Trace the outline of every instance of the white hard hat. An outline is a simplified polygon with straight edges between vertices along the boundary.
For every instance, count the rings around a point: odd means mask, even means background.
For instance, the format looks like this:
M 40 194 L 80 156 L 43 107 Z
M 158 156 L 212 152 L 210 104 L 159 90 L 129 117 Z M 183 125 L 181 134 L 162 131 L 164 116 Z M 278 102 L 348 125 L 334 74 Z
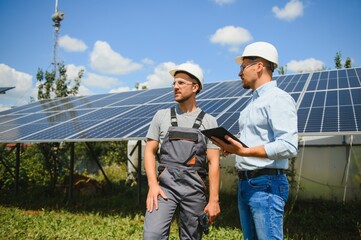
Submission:
M 260 57 L 269 61 L 273 63 L 274 64 L 274 68 L 275 70 L 278 66 L 278 54 L 277 50 L 272 44 L 265 42 L 254 42 L 254 43 L 247 45 L 244 50 L 242 55 L 237 57 L 235 60 L 236 62 L 237 63 L 241 65 L 244 57 Z
M 186 72 L 196 77 L 200 84 L 200 88 L 199 90 L 203 89 L 203 83 L 204 81 L 203 72 L 199 65 L 187 62 L 179 65 L 169 71 L 169 73 L 174 77 L 177 71 L 182 71 Z

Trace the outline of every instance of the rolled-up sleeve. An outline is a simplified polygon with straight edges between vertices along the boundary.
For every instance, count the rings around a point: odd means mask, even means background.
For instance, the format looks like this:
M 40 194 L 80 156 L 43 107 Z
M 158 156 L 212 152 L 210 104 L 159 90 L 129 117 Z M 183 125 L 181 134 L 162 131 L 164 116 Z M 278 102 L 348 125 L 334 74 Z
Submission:
M 268 119 L 270 126 L 272 130 L 269 134 L 274 135 L 270 137 L 274 140 L 269 143 L 265 144 L 265 150 L 269 159 L 276 160 L 291 158 L 297 156 L 298 148 L 298 140 L 297 117 L 297 112 L 295 103 L 292 97 L 288 95 L 284 94 L 275 97 L 269 106 L 268 113 Z

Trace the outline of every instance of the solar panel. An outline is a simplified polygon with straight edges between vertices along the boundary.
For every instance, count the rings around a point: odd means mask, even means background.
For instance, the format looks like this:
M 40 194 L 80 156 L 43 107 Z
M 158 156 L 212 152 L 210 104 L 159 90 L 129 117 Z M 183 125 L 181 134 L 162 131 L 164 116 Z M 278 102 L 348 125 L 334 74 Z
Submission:
M 151 121 L 157 110 L 168 108 L 175 105 L 172 87 L 155 89 L 78 97 L 68 97 L 50 100 L 43 100 L 0 112 L 0 142 L 7 143 L 21 142 L 88 141 L 102 141 L 132 139 L 144 139 Z M 360 134 L 361 126 L 361 68 L 351 68 L 325 71 L 274 76 L 280 88 L 288 92 L 294 99 L 297 104 L 298 112 L 298 128 L 300 135 L 311 135 Z M 253 92 L 243 89 L 241 80 L 217 82 L 206 83 L 203 90 L 197 95 L 197 104 L 206 112 L 216 117 L 218 124 L 228 129 L 231 133 L 236 134 L 240 131 L 238 124 L 239 114 L 247 105 Z

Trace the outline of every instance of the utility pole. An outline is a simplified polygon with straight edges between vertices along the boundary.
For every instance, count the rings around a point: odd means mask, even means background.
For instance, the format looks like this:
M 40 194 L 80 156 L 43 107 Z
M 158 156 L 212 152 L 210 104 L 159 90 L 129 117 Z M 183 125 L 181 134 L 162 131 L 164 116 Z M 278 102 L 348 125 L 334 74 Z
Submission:
M 64 13 L 60 11 L 58 11 L 58 0 L 56 0 L 55 5 L 55 11 L 53 15 L 52 14 L 52 19 L 54 23 L 53 40 L 53 60 L 52 65 L 53 63 L 53 70 L 55 75 L 55 79 L 54 77 L 55 80 L 57 75 L 58 59 L 58 44 L 59 34 L 61 23 L 60 25 L 61 22 L 64 18 Z

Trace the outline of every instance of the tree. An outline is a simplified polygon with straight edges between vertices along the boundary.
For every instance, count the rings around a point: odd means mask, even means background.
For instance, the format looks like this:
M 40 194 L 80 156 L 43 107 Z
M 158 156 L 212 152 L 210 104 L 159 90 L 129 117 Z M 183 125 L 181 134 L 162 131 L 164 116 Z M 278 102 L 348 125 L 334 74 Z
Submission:
M 352 66 L 352 62 L 350 57 L 347 57 L 344 65 L 345 68 L 351 68 Z
M 65 97 L 71 95 L 75 95 L 78 93 L 81 79 L 83 76 L 84 71 L 83 69 L 78 72 L 78 76 L 72 81 L 67 79 L 67 73 L 66 75 L 67 69 L 63 63 L 58 63 L 58 69 L 59 77 L 56 78 L 56 74 L 54 70 L 50 72 L 46 71 L 45 73 L 39 68 L 36 76 L 38 83 L 38 100 L 49 99 L 61 97 Z
M 336 54 L 335 59 L 334 57 L 335 65 L 336 69 L 341 69 L 342 67 L 342 62 L 341 64 L 342 58 L 341 51 L 338 51 Z
M 135 85 L 135 89 L 138 90 L 147 90 L 148 89 L 146 85 L 142 85 L 138 82 L 136 82 Z
M 66 97 L 70 95 L 75 95 L 78 93 L 81 80 L 83 76 L 84 70 L 80 70 L 76 78 L 72 81 L 68 79 L 66 66 L 62 63 L 59 63 L 57 67 L 58 72 L 58 78 L 55 70 L 49 72 L 45 70 L 45 74 L 42 69 L 38 69 L 36 76 L 38 83 L 38 100 L 50 99 L 62 97 Z M 61 146 L 60 143 L 41 143 L 37 145 L 39 150 L 42 154 L 44 158 L 44 167 L 49 174 L 50 180 L 50 184 L 51 190 L 55 186 L 58 180 L 58 175 L 64 173 L 67 160 L 66 153 L 68 148 L 67 143 Z
M 335 64 L 335 66 L 337 69 L 341 69 L 342 67 L 342 56 L 340 51 L 339 50 L 336 54 L 335 59 L 334 57 Z M 344 64 L 344 68 L 351 68 L 352 66 L 352 61 L 350 57 L 347 57 L 345 62 Z
M 279 76 L 280 75 L 285 75 L 287 72 L 287 65 L 285 66 L 280 66 L 278 69 Z

